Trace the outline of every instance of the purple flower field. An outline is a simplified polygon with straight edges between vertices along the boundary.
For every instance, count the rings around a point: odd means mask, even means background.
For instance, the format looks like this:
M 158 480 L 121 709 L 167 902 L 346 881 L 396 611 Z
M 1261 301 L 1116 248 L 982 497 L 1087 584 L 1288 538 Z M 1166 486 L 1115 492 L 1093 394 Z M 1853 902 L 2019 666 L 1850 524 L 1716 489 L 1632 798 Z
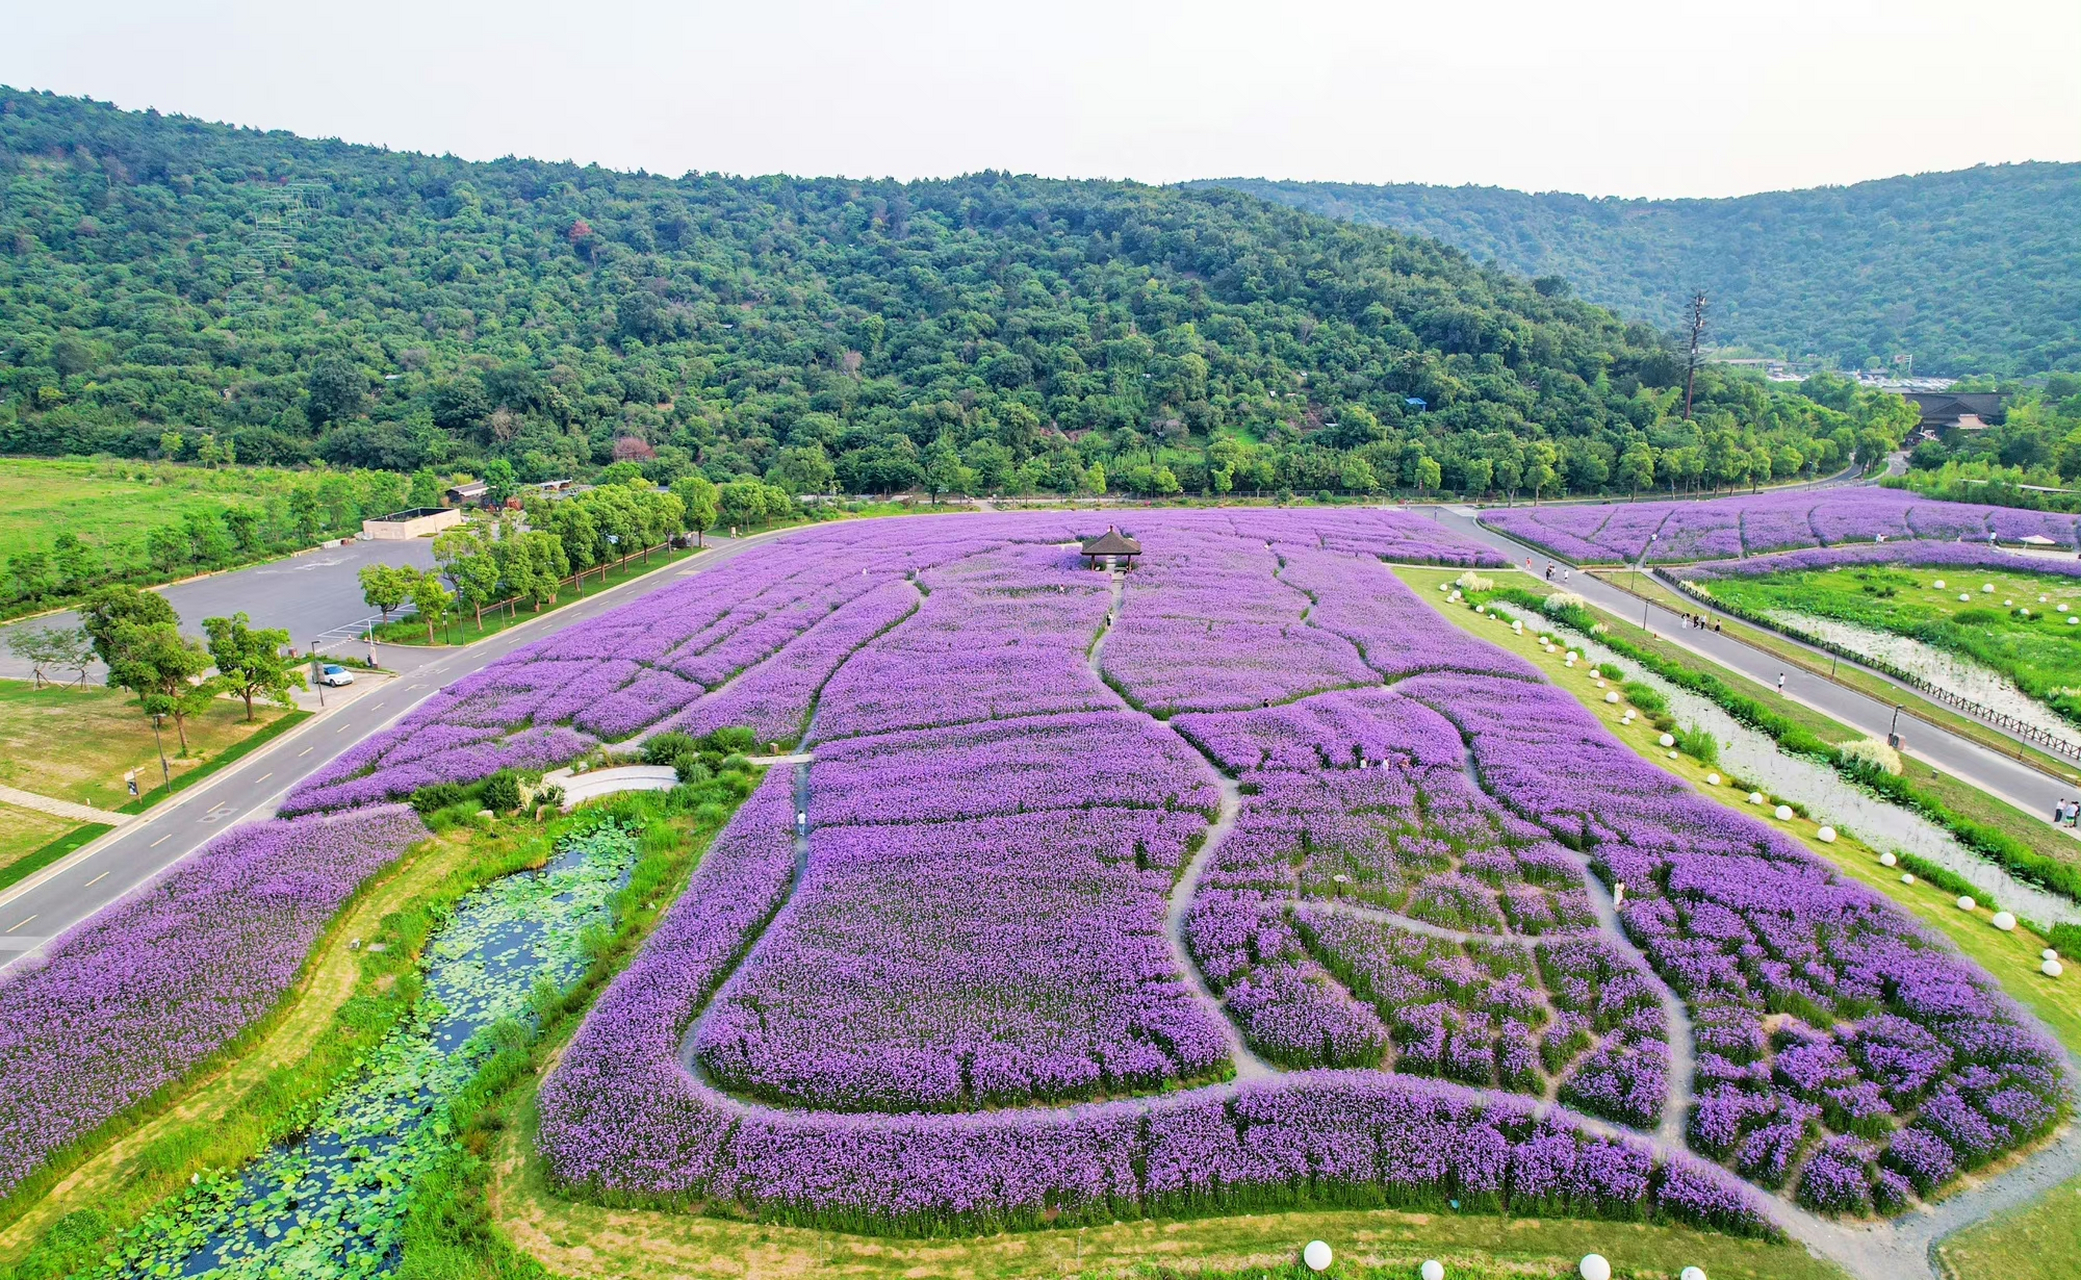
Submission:
M 1880 541 L 1987 542 L 1990 532 L 2006 543 L 2037 535 L 2073 551 L 2081 542 L 2075 515 L 1945 502 L 1894 489 L 1854 487 L 1812 491 L 1790 491 L 1704 500 L 1568 505 L 1483 512 L 1482 523 L 1577 563 L 1629 563 L 1645 553 L 1648 563 L 1706 561 L 1765 555 L 1774 552 Z
M 361 882 L 426 833 L 412 810 L 390 805 L 339 817 L 258 823 L 229 832 L 176 866 L 156 883 L 120 901 L 52 944 L 42 964 L 0 978 L 0 1193 L 22 1181 L 56 1151 L 163 1087 L 231 1041 L 275 1005 L 294 979 L 317 935 Z
M 1151 512 L 1132 526 L 1146 559 L 1120 578 L 1081 567 L 1076 514 L 947 516 L 804 529 L 520 651 L 457 683 L 296 791 L 293 809 L 358 811 L 261 829 L 295 833 L 414 829 L 397 808 L 367 808 L 432 780 L 471 781 L 498 767 L 539 768 L 642 733 L 751 724 L 763 740 L 798 741 L 812 763 L 768 771 L 629 966 L 601 995 L 539 1093 L 540 1151 L 565 1189 L 622 1202 L 701 1203 L 872 1231 L 928 1232 L 1321 1201 L 1672 1220 L 1749 1233 L 1772 1231 L 1761 1187 L 1826 1212 L 1894 1211 L 2048 1132 L 2065 1111 L 2061 1054 L 1994 983 L 1898 911 L 1754 820 L 1702 798 L 1629 752 L 1533 669 L 1443 620 L 1381 558 L 1492 565 L 1495 556 L 1398 512 Z M 280 946 L 298 959 L 341 891 L 315 892 Z M 341 855 L 347 885 L 387 855 Z
M 1917 540 L 1822 547 L 1733 560 L 1713 561 L 1683 566 L 1680 577 L 1694 581 L 1874 565 L 1985 569 L 2081 577 L 2081 560 L 2061 555 L 2020 553 L 1990 547 L 1983 543 Z

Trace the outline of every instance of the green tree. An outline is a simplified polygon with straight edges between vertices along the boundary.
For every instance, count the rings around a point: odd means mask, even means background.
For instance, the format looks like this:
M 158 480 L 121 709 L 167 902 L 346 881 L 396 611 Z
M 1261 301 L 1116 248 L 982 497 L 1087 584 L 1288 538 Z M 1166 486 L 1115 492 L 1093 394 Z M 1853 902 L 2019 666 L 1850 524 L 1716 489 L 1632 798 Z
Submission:
M 821 494 L 830 492 L 835 484 L 836 473 L 824 449 L 818 444 L 783 449 L 766 475 L 768 481 L 792 494 Z
M 365 401 L 367 380 L 360 368 L 344 358 L 332 357 L 315 362 L 306 377 L 306 414 L 312 425 L 319 427 L 357 417 L 362 413 Z
M 379 610 L 382 622 L 387 624 L 390 613 L 400 607 L 410 595 L 414 586 L 422 575 L 414 566 L 405 565 L 371 564 L 360 569 L 358 576 L 365 603 Z
M 184 721 L 214 697 L 214 689 L 200 678 L 214 665 L 210 654 L 197 640 L 181 635 L 173 622 L 141 624 L 127 621 L 116 625 L 110 647 L 110 683 L 134 692 L 147 715 L 172 717 L 183 756 L 188 752 Z
M 964 488 L 972 476 L 961 463 L 957 446 L 949 436 L 942 434 L 926 450 L 924 456 L 924 483 L 933 503 L 937 505 L 942 494 Z
M 1645 441 L 1636 441 L 1627 447 L 1619 459 L 1617 478 L 1629 488 L 1629 495 L 1636 496 L 1640 489 L 1653 487 L 1655 477 L 1653 452 Z
M 126 627 L 149 628 L 159 626 L 178 627 L 178 614 L 162 596 L 123 585 L 113 585 L 97 589 L 79 608 L 82 628 L 86 633 L 94 653 L 105 665 L 113 669 L 120 659 L 120 631 Z
M 46 681 L 45 669 L 75 669 L 82 674 L 95 653 L 84 628 L 35 627 L 21 626 L 9 629 L 7 636 L 7 647 L 16 657 L 31 666 L 33 686 L 38 688 Z
M 427 627 L 428 642 L 433 644 L 436 628 L 445 624 L 451 615 L 456 598 L 440 581 L 438 575 L 426 573 L 420 575 L 411 590 L 410 598 L 420 619 Z
M 434 558 L 451 584 L 459 605 L 473 610 L 478 630 L 482 631 L 482 609 L 499 600 L 498 591 L 501 581 L 501 568 L 491 553 L 492 540 L 485 533 L 481 524 L 473 522 L 451 528 L 435 536 L 433 547 Z
M 1427 455 L 1417 457 L 1414 469 L 1414 478 L 1419 494 L 1427 494 L 1439 487 L 1442 482 L 1442 470 L 1437 461 Z
M 210 657 L 216 667 L 218 687 L 244 700 L 247 723 L 253 721 L 255 697 L 263 698 L 286 709 L 294 705 L 290 690 L 307 687 L 302 671 L 284 656 L 291 637 L 285 629 L 252 629 L 248 615 L 241 611 L 229 617 L 206 618 L 203 622 Z
M 681 499 L 684 507 L 683 519 L 686 530 L 696 533 L 698 545 L 705 545 L 705 532 L 716 524 L 720 513 L 718 486 L 697 472 L 681 477 L 673 482 L 672 492 Z
M 511 463 L 503 459 L 494 459 L 486 464 L 483 478 L 488 486 L 485 496 L 486 505 L 501 508 L 516 492 L 518 481 Z
M 411 508 L 434 508 L 442 505 L 443 491 L 437 474 L 431 468 L 422 468 L 412 474 L 407 506 Z

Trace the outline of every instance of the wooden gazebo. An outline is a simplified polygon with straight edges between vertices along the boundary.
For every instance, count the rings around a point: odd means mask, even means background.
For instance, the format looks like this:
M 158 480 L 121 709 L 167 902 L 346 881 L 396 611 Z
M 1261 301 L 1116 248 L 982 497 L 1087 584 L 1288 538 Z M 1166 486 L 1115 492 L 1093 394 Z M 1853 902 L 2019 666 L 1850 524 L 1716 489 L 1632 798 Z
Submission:
M 1124 569 L 1132 569 L 1133 558 L 1141 554 L 1142 549 L 1138 541 L 1119 532 L 1116 526 L 1109 526 L 1105 533 L 1097 537 L 1082 540 L 1079 552 L 1088 559 L 1089 567 L 1095 569 L 1101 567 L 1101 561 L 1109 561 Z

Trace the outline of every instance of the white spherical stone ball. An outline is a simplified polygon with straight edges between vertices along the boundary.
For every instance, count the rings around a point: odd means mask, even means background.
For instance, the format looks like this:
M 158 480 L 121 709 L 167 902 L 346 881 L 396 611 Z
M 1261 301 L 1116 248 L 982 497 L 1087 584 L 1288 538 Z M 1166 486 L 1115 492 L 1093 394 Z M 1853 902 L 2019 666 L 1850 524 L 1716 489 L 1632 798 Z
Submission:
M 1582 1259 L 1578 1269 L 1581 1280 L 1611 1280 L 1612 1270 L 1610 1262 L 1600 1254 L 1591 1253 Z
M 1891 852 L 1886 852 L 1880 854 L 1878 859 L 1881 865 L 1889 868 L 1897 865 L 1898 860 L 1895 854 Z
M 1443 1280 L 1445 1273 L 1442 1263 L 1436 1260 L 1425 1260 L 1420 1269 L 1421 1280 Z
M 1779 804 L 1774 811 L 1774 816 L 1781 821 L 1789 820 L 1794 816 L 1794 812 L 1789 805 Z
M 1326 1270 L 1331 1264 L 1333 1256 L 1331 1247 L 1321 1240 L 1315 1240 L 1308 1243 L 1303 1250 L 1303 1261 L 1312 1270 L 1318 1272 Z
M 2042 594 L 2038 596 L 2038 602 L 2042 604 L 2048 602 L 2049 596 Z
M 1916 883 L 1916 878 L 1910 873 L 1903 873 L 1900 880 L 1903 885 L 1912 885 Z
M 1475 611 L 1479 614 L 1485 614 L 1486 610 L 1485 605 L 1477 604 L 1475 607 Z
M 1985 594 L 1992 594 L 1995 589 L 1994 585 L 1990 583 L 1985 583 L 1981 588 L 1981 592 Z
M 1945 580 L 1941 579 L 1936 579 L 1934 582 L 1934 588 L 1940 590 L 1945 588 L 1946 584 Z
M 2058 959 L 2048 959 L 2041 964 L 2041 971 L 2046 977 L 2057 978 L 2063 974 L 2063 965 Z
M 1816 836 L 1822 843 L 1833 843 L 1837 837 L 1837 833 L 1833 827 L 1824 825 L 1817 830 Z
M 1977 905 L 1976 900 L 1969 895 L 1961 895 L 1957 900 L 1957 905 L 1961 910 L 1972 911 L 1976 909 Z
M 1604 700 L 1607 704 L 1618 704 L 1621 700 L 1620 695 L 1615 691 L 1605 693 Z
M 1678 752 L 1672 749 L 1667 752 L 1667 758 L 1674 759 L 1678 758 Z
M 2016 926 L 2016 917 L 2008 911 L 2001 911 L 1994 915 L 1991 922 L 1996 929 L 2005 932 L 2012 932 Z
M 2059 958 L 2055 949 L 2049 948 L 2045 948 L 2041 953 L 2041 960 L 2055 960 Z
M 2069 615 L 2066 620 L 2066 624 L 2070 626 L 2077 625 L 2081 625 L 2081 615 Z
M 1680 1274 L 1679 1280 L 1707 1280 L 1706 1274 L 1701 1268 L 1694 1266 L 1686 1266 Z
M 1748 797 L 1748 803 L 1755 805 L 1759 805 L 1763 802 L 1764 798 L 1760 792 L 1751 792 Z
M 2055 606 L 2055 611 L 2062 614 L 2069 612 L 2069 606 L 2063 602 Z
M 1971 596 L 1967 593 L 1961 593 L 1958 598 L 1960 602 L 1970 602 Z
M 1706 781 L 1708 785 L 1717 786 L 1721 784 L 1722 780 L 1720 775 L 1715 772 L 1707 775 Z
M 1666 733 L 1662 733 L 1658 739 L 1658 744 L 1662 747 L 1667 748 L 1672 746 L 1676 743 L 1673 735 Z

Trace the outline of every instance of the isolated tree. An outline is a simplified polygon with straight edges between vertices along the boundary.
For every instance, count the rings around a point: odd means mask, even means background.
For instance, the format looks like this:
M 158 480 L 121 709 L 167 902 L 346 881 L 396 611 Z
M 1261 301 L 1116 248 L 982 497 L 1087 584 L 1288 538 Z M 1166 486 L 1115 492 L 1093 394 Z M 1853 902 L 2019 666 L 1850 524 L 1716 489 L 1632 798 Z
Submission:
M 379 610 L 382 622 L 387 624 L 390 613 L 398 608 L 408 599 L 415 584 L 422 575 L 414 566 L 374 564 L 363 567 L 358 575 L 366 604 Z
M 1419 494 L 1427 494 L 1439 487 L 1442 482 L 1442 470 L 1437 461 L 1427 455 L 1418 456 L 1414 468 L 1414 478 Z
M 210 656 L 216 666 L 218 687 L 243 699 L 249 724 L 254 718 L 254 701 L 258 696 L 286 708 L 293 706 L 290 689 L 307 687 L 302 672 L 283 655 L 291 639 L 286 629 L 252 629 L 247 613 L 239 612 L 230 617 L 205 618 L 203 622 Z
M 111 683 L 135 693 L 147 714 L 173 717 L 183 756 L 189 750 L 185 735 L 185 719 L 206 704 L 215 691 L 199 679 L 214 665 L 210 653 L 195 639 L 181 635 L 173 622 L 139 624 L 125 622 L 115 626 L 110 647 L 114 660 L 109 662 Z
M 455 595 L 443 586 L 436 574 L 422 573 L 411 589 L 411 598 L 420 619 L 426 624 L 429 644 L 434 642 L 436 628 L 447 622 L 455 603 Z
M 6 644 L 15 657 L 31 665 L 33 686 L 40 688 L 46 679 L 45 669 L 83 669 L 93 656 L 93 648 L 83 628 L 36 628 L 22 627 L 9 631 Z

